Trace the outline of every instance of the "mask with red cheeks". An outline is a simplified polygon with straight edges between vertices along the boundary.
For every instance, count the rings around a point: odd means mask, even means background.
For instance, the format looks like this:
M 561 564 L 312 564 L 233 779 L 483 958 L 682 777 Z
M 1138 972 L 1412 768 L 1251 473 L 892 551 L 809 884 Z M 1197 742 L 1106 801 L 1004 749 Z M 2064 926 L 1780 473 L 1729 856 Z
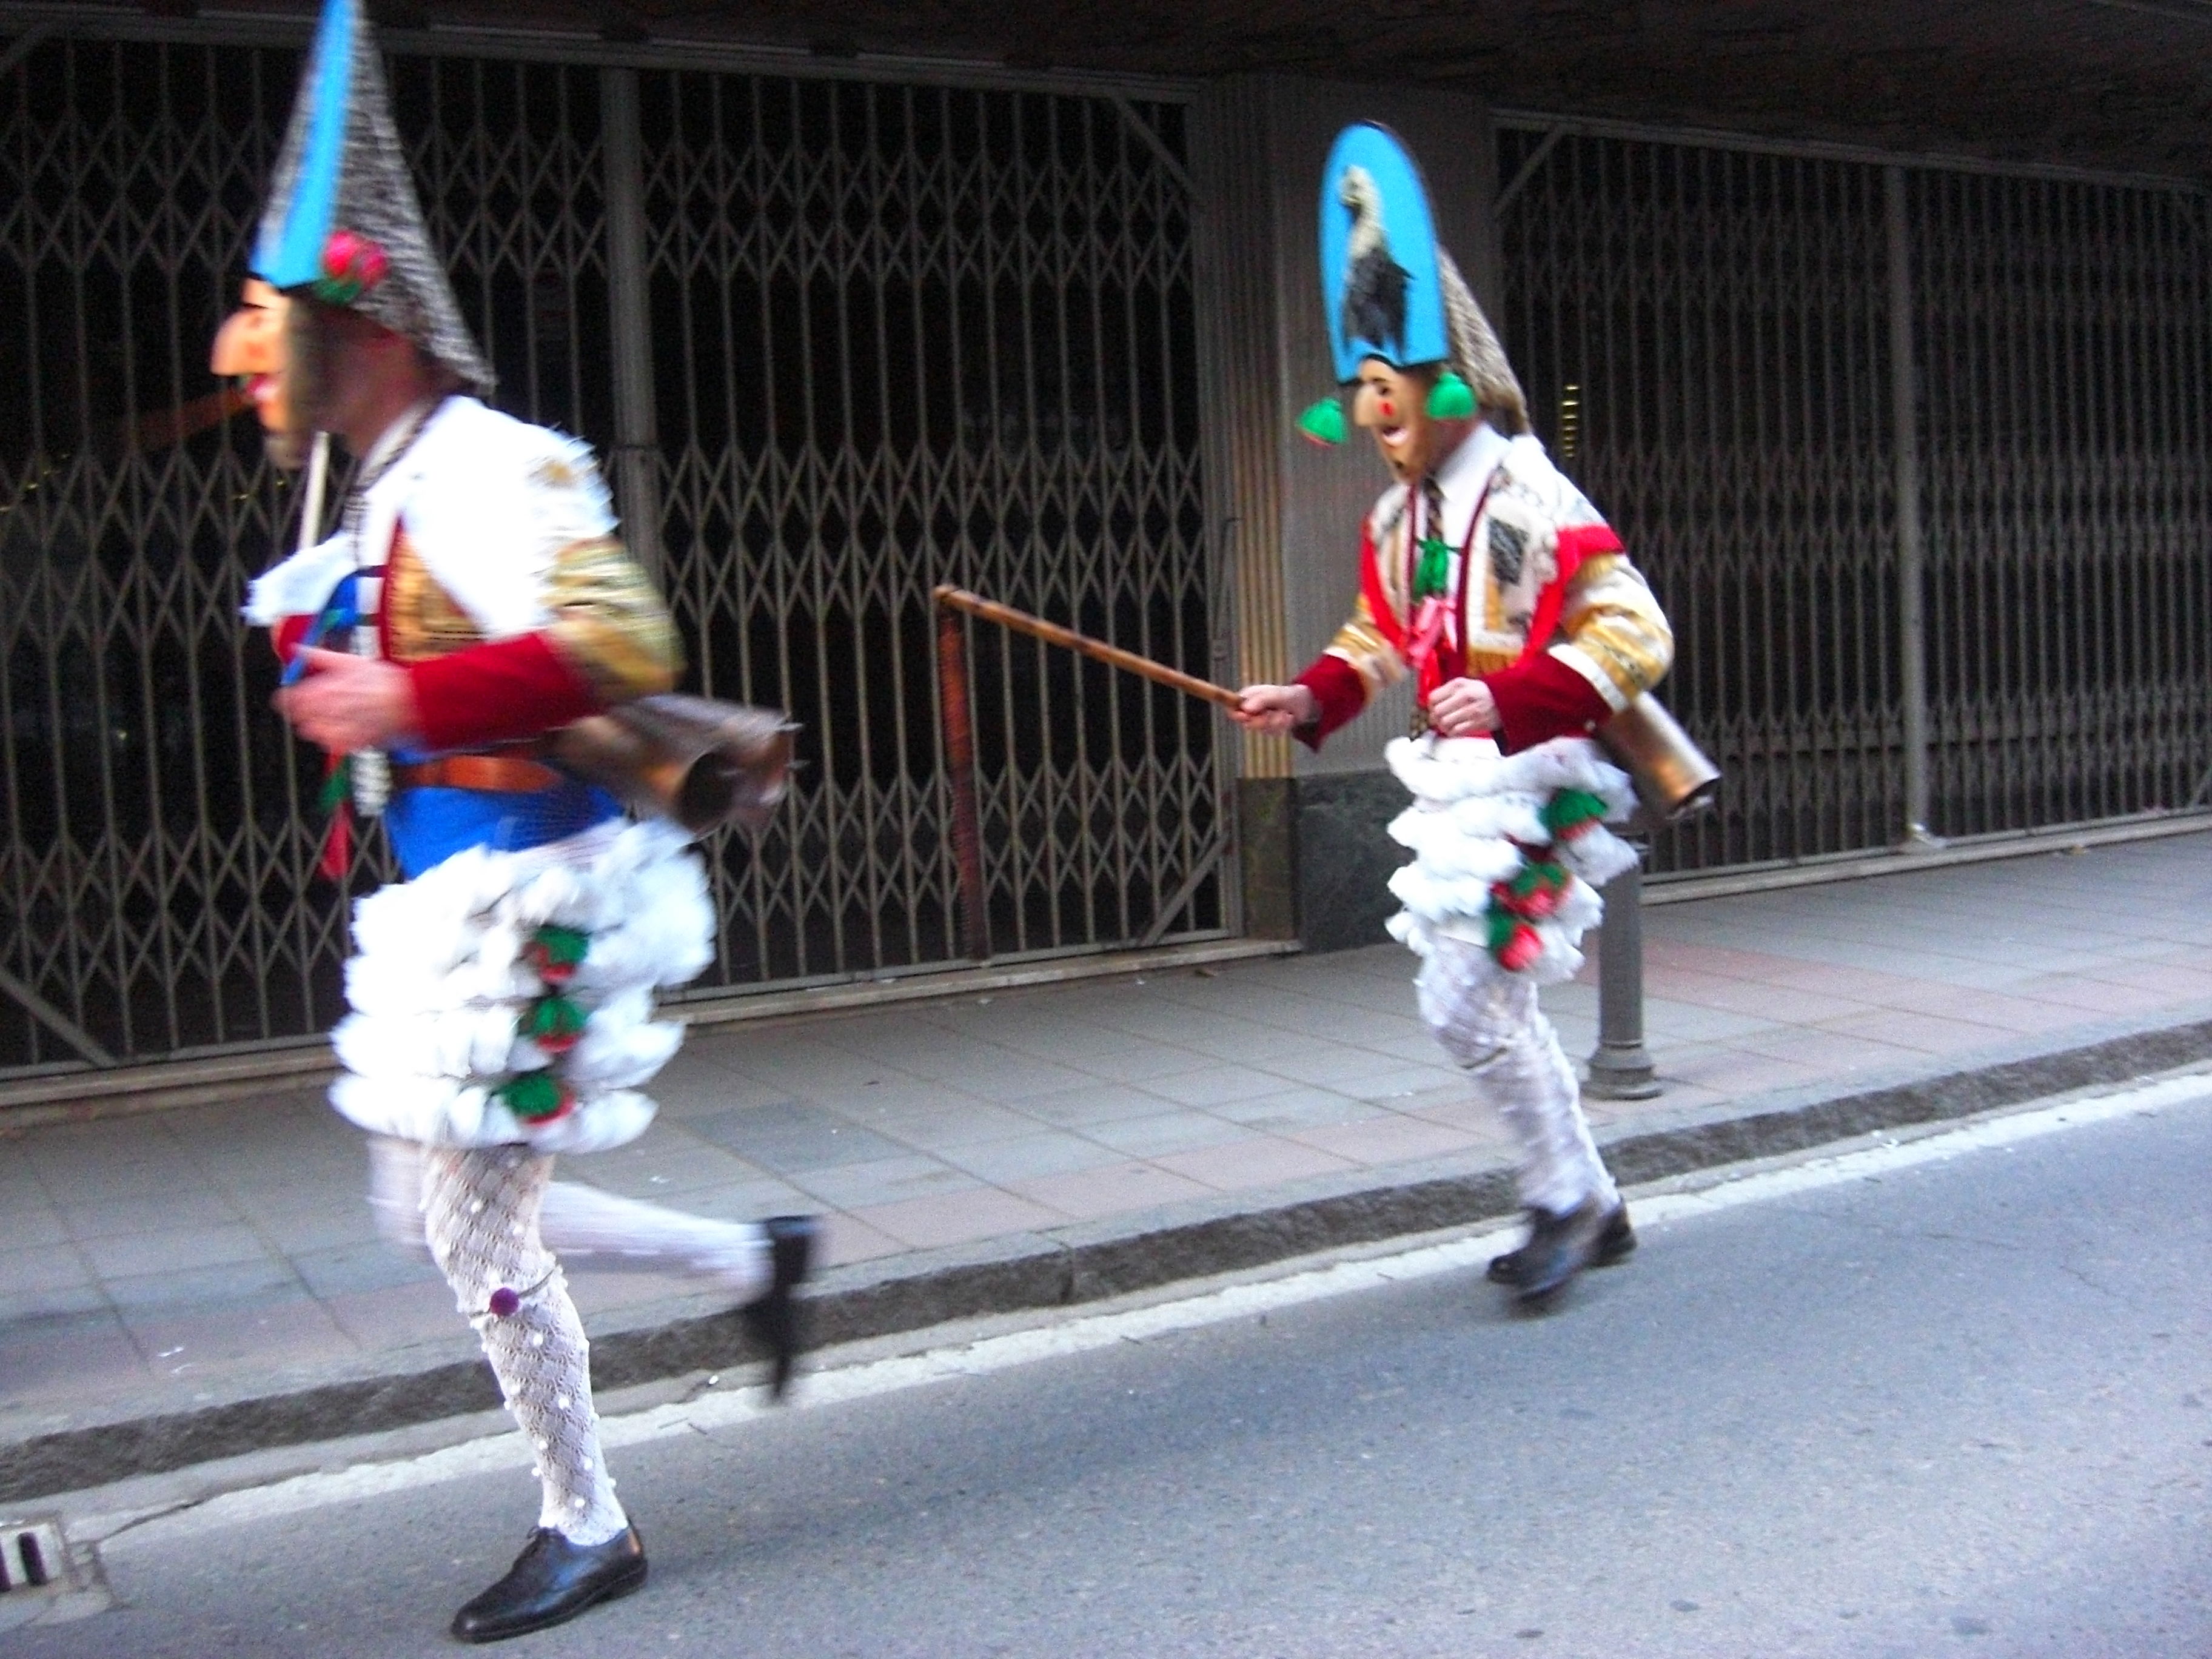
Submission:
M 1364 362 L 1353 392 L 1354 423 L 1372 432 L 1379 453 L 1396 478 L 1407 483 L 1422 477 L 1454 450 L 1473 424 L 1470 421 L 1438 421 L 1427 413 L 1427 397 L 1439 370 L 1432 366 L 1402 371 L 1372 357 Z

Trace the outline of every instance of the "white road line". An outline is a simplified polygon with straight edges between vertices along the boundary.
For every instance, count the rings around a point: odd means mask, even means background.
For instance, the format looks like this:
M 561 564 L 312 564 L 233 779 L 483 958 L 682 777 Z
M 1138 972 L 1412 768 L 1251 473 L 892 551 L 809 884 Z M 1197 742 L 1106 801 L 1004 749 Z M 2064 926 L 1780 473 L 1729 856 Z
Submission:
M 1389 1284 L 1478 1268 L 1520 1229 L 1503 1223 L 1456 1238 L 1394 1254 L 1334 1263 L 1141 1307 L 1078 1316 L 1046 1326 L 916 1353 L 816 1371 L 801 1381 L 795 1408 L 817 1408 L 1212 1325 Z M 1644 1230 L 1850 1182 L 2165 1107 L 2200 1106 L 2212 1100 L 2212 1076 L 2172 1079 L 1971 1123 L 1954 1129 L 1716 1182 L 1702 1190 L 1636 1196 L 1636 1217 Z M 113 1540 L 111 1547 L 277 1516 L 487 1473 L 511 1473 L 528 1459 L 520 1435 L 510 1431 L 410 1458 L 312 1474 L 217 1496 L 188 1509 L 149 1518 Z M 602 1421 L 602 1441 L 611 1450 L 678 1435 L 730 1430 L 773 1410 L 758 1387 L 715 1392 Z

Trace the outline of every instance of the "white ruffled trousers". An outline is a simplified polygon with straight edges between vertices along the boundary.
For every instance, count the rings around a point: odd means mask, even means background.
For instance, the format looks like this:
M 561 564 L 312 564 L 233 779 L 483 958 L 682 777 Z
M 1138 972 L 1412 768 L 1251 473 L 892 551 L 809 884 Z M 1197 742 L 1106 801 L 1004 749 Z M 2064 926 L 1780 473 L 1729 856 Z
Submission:
M 1538 1005 L 1538 987 L 1526 976 L 1502 970 L 1486 949 L 1462 939 L 1438 938 L 1416 977 L 1421 1017 L 1448 1054 L 1465 1070 L 1478 1097 L 1498 1112 L 1520 1144 L 1517 1190 L 1522 1205 L 1564 1214 L 1594 1196 L 1607 1210 L 1618 1202 L 1618 1190 L 1596 1148 L 1581 1105 L 1578 1079 L 1553 1027 Z
M 1392 836 L 1415 854 L 1389 884 L 1406 908 L 1389 921 L 1389 931 L 1423 959 L 1415 983 L 1422 1018 L 1441 1045 L 1467 1073 L 1478 1097 L 1498 1110 L 1520 1144 L 1518 1191 L 1524 1205 L 1562 1214 L 1593 1198 L 1609 1209 L 1619 1193 L 1600 1156 L 1581 1106 L 1578 1078 L 1538 1003 L 1539 986 L 1572 978 L 1583 963 L 1579 939 L 1602 915 L 1598 888 L 1635 862 L 1636 851 L 1594 820 L 1555 830 L 1545 814 L 1560 792 L 1573 792 L 1609 819 L 1626 817 L 1633 799 L 1629 780 L 1584 738 L 1559 738 L 1507 757 L 1487 739 L 1395 739 L 1385 752 L 1393 770 L 1415 798 L 1389 828 Z M 1486 942 L 1502 887 L 1526 872 L 1533 861 L 1553 863 L 1566 879 L 1547 907 L 1525 915 L 1526 951 L 1519 970 L 1504 968 Z
M 765 1229 L 678 1213 L 551 1178 L 554 1152 L 620 1146 L 649 1125 L 654 1105 L 638 1090 L 677 1048 L 682 1027 L 653 1018 L 653 993 L 692 979 L 709 960 L 713 920 L 701 868 L 679 833 L 650 823 L 605 825 L 562 842 L 514 853 L 474 848 L 359 904 L 346 987 L 353 1011 L 334 1038 L 347 1072 L 332 1088 L 333 1104 L 371 1133 L 371 1205 L 386 1237 L 434 1260 L 480 1340 L 508 1407 L 533 1448 L 543 1490 L 540 1523 L 584 1546 L 616 1537 L 628 1525 L 603 1457 L 592 1404 L 588 1346 L 559 1258 L 587 1255 L 595 1267 L 708 1275 L 741 1305 L 765 1291 L 773 1272 Z M 508 1091 L 519 1078 L 538 1079 L 558 1109 L 520 1115 Z

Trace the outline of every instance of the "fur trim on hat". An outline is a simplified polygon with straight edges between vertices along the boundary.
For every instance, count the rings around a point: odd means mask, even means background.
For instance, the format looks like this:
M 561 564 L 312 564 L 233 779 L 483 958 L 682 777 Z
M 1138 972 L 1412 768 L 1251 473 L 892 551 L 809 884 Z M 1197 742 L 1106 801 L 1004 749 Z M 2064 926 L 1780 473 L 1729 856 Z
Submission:
M 1437 252 L 1440 287 L 1453 356 L 1453 365 L 1473 386 L 1478 403 L 1510 436 L 1530 431 L 1525 397 L 1496 333 L 1449 254 L 1439 244 Z

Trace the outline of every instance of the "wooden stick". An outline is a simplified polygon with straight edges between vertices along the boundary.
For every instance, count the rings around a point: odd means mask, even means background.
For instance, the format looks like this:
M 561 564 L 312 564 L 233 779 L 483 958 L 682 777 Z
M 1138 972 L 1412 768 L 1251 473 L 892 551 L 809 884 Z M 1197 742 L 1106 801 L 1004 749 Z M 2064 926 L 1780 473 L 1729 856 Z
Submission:
M 241 388 L 226 387 L 172 409 L 159 410 L 140 416 L 129 424 L 128 439 L 141 449 L 163 448 L 178 444 L 252 406 L 252 397 Z
M 298 550 L 304 550 L 319 542 L 330 464 L 330 433 L 318 430 L 313 436 L 298 530 Z
M 1028 613 L 982 599 L 969 591 L 942 584 L 934 589 L 934 598 L 940 607 L 969 614 L 1029 635 L 1232 710 L 1241 706 L 1239 693 Z
M 965 626 L 952 607 L 940 608 L 937 649 L 942 723 L 952 809 L 952 838 L 960 897 L 962 923 L 968 954 L 979 962 L 989 959 L 990 944 L 981 855 L 980 821 L 966 660 Z

